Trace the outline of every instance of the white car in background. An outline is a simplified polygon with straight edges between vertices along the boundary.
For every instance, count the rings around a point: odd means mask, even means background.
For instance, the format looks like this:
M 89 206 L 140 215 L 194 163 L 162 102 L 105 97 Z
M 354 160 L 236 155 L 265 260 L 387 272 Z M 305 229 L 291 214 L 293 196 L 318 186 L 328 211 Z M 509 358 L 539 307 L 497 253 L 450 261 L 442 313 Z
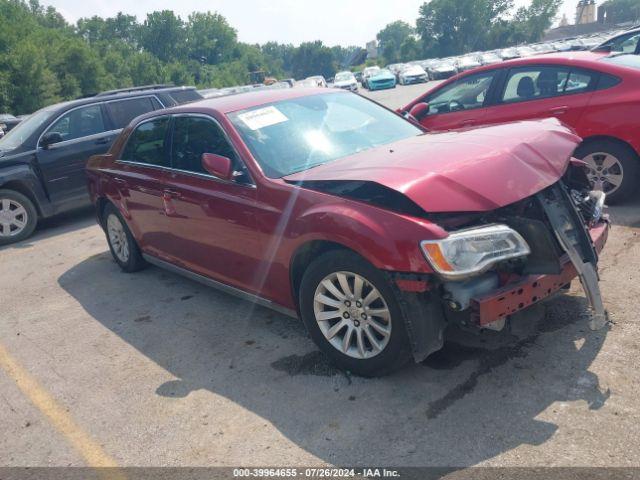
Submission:
M 398 77 L 398 83 L 402 85 L 406 85 L 426 82 L 430 79 L 427 73 L 421 66 L 416 64 L 411 65 L 407 65 L 404 69 L 399 72 Z
M 343 71 L 336 74 L 334 78 L 333 87 L 352 91 L 353 92 L 358 92 L 358 84 L 356 79 L 353 73 L 349 71 Z
M 320 75 L 306 77 L 305 82 L 315 82 L 315 86 L 320 87 L 326 88 L 328 86 L 326 81 L 324 77 Z

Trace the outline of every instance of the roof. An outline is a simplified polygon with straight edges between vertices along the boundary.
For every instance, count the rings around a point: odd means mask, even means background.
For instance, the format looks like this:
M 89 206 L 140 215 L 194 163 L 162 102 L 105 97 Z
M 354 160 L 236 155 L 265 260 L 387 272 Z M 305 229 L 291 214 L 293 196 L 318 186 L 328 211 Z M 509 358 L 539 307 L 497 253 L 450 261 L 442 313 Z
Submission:
M 212 98 L 194 102 L 181 106 L 177 106 L 171 109 L 172 112 L 191 111 L 195 109 L 209 109 L 216 110 L 222 113 L 228 113 L 270 103 L 312 95 L 316 95 L 330 93 L 347 93 L 340 89 L 318 88 L 289 88 L 287 89 L 276 89 L 252 91 L 220 97 Z
M 105 93 L 73 100 L 66 101 L 44 107 L 40 110 L 58 110 L 65 109 L 68 107 L 73 107 L 85 105 L 97 102 L 102 102 L 141 96 L 148 96 L 155 93 L 170 92 L 178 90 L 195 90 L 195 87 L 172 86 L 174 87 L 160 88 L 153 88 L 141 90 L 117 92 L 113 93 L 109 92 L 103 92 Z

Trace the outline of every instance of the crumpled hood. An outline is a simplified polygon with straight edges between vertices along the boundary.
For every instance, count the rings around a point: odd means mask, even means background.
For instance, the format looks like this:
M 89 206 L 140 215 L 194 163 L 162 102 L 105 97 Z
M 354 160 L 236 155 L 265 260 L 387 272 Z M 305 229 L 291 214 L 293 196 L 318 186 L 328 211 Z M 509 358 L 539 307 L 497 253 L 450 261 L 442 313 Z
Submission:
M 555 119 L 535 120 L 471 129 L 421 135 L 349 156 L 311 169 L 284 177 L 285 181 L 297 183 L 320 181 L 357 181 L 374 182 L 403 194 L 427 212 L 483 212 L 505 206 L 532 195 L 558 181 L 564 173 L 574 150 L 581 139 Z

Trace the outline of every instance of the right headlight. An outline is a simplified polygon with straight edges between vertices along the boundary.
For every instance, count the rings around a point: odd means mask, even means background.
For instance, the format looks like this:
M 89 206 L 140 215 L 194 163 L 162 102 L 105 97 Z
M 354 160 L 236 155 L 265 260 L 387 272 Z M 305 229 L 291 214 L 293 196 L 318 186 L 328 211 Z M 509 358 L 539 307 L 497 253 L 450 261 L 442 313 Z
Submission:
M 454 232 L 444 239 L 429 241 L 423 241 L 420 245 L 427 260 L 437 273 L 448 279 L 459 279 L 482 273 L 498 262 L 528 255 L 530 251 L 528 244 L 520 234 L 506 225 L 497 224 Z

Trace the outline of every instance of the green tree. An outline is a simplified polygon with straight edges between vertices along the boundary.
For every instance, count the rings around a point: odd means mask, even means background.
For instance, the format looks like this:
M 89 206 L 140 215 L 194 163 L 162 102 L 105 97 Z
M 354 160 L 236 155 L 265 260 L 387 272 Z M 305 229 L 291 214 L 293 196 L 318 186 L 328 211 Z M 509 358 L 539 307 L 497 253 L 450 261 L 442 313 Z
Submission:
M 402 45 L 410 36 L 414 34 L 414 28 L 405 22 L 399 20 L 389 24 L 377 34 L 377 39 L 379 43 L 379 50 L 387 63 L 395 63 L 399 61 L 401 55 L 400 51 Z
M 15 47 L 9 54 L 7 64 L 10 70 L 9 77 L 11 105 L 11 112 L 15 114 L 23 114 L 30 113 L 44 106 L 60 100 L 59 92 L 60 86 L 57 77 L 47 66 L 44 52 L 31 42 L 23 42 Z
M 492 29 L 504 22 L 509 12 L 513 8 L 512 0 L 433 0 L 420 6 L 417 22 L 417 31 L 422 39 L 424 52 L 428 56 L 449 56 L 479 50 L 483 50 L 488 47 Z
M 640 0 L 607 0 L 600 6 L 605 9 L 607 23 L 611 24 L 632 21 L 637 22 L 640 18 Z
M 412 35 L 407 37 L 402 43 L 400 47 L 399 54 L 399 61 L 406 62 L 419 59 L 421 56 L 421 49 L 420 44 L 416 38 L 416 37 Z
M 190 58 L 205 63 L 212 64 L 216 64 L 229 59 L 237 42 L 237 35 L 235 29 L 232 28 L 224 17 L 216 13 L 205 12 L 205 13 L 196 12 L 189 15 L 188 21 L 186 25 L 186 39 L 188 52 Z
M 336 70 L 331 49 L 319 41 L 302 43 L 299 47 L 295 49 L 292 61 L 292 72 L 295 78 L 303 78 L 313 75 L 322 75 L 328 78 L 335 75 Z
M 186 32 L 184 26 L 184 22 L 170 10 L 163 10 L 149 13 L 140 31 L 140 44 L 144 49 L 157 57 L 161 61 L 166 62 L 177 60 L 184 51 Z

